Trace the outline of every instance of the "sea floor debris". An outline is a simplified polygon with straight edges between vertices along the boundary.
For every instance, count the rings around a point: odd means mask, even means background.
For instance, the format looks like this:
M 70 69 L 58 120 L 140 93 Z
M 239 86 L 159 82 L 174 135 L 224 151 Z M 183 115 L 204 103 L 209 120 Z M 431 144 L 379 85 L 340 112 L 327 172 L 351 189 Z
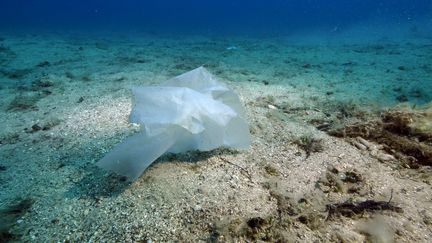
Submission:
M 416 168 L 420 165 L 432 166 L 432 103 L 423 108 L 397 107 L 381 112 L 381 114 L 368 120 L 351 124 L 346 124 L 341 128 L 330 130 L 329 134 L 340 137 L 362 138 L 374 142 L 383 146 L 382 149 L 402 162 L 404 166 Z

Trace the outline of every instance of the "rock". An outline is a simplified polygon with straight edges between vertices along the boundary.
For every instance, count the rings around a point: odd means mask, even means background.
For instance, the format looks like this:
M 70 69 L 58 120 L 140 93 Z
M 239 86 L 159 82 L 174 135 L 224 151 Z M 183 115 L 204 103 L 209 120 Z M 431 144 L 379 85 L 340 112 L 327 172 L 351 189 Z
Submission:
M 356 140 L 360 143 L 365 146 L 369 149 L 372 150 L 375 146 L 373 144 L 361 137 L 356 137 Z
M 396 161 L 394 160 L 396 160 L 394 156 L 380 152 L 378 152 L 375 157 L 382 162 Z
M 356 147 L 361 150 L 367 150 L 367 147 L 365 145 L 354 140 L 353 142 L 352 140 L 352 144 Z
M 276 110 L 278 108 L 273 105 L 269 104 L 268 107 L 270 109 Z
M 34 124 L 31 128 L 31 132 L 34 132 L 42 130 L 42 127 L 38 124 Z
M 195 212 L 200 211 L 202 210 L 202 207 L 199 205 L 197 205 L 194 207 L 194 211 L 197 211 Z

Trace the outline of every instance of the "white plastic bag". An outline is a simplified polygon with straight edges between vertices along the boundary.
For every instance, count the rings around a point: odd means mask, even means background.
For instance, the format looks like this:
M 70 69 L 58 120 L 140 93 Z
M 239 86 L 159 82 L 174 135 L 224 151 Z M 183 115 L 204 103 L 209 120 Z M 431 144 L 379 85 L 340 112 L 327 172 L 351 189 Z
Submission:
M 158 86 L 139 87 L 133 88 L 134 98 L 134 105 L 130 117 L 130 122 L 141 124 L 142 131 L 128 138 L 116 147 L 96 164 L 102 168 L 113 171 L 118 174 L 125 176 L 130 180 L 136 180 L 148 166 L 165 152 L 179 153 L 194 150 L 208 151 L 223 146 L 241 149 L 247 149 L 250 145 L 250 138 L 249 129 L 244 116 L 244 112 L 239 99 L 237 95 L 228 89 L 226 85 L 219 81 L 204 68 L 200 67 L 169 80 Z

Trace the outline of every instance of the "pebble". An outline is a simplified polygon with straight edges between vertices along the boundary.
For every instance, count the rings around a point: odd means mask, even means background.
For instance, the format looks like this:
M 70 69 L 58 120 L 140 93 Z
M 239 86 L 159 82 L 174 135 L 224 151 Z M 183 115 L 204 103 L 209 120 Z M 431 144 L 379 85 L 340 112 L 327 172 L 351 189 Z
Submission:
M 372 144 L 363 138 L 361 137 L 357 137 L 356 140 L 363 145 L 368 148 L 371 149 L 374 147 L 373 144 Z
M 276 110 L 277 108 L 273 105 L 269 104 L 268 107 L 270 109 Z
M 203 208 L 199 205 L 197 205 L 194 207 L 194 211 L 201 211 L 202 209 Z
M 392 161 L 396 160 L 394 156 L 388 154 L 382 153 L 377 153 L 376 158 L 382 162 L 385 162 Z
M 362 150 L 367 150 L 367 147 L 363 144 L 356 141 L 352 141 L 353 145 L 359 149 Z

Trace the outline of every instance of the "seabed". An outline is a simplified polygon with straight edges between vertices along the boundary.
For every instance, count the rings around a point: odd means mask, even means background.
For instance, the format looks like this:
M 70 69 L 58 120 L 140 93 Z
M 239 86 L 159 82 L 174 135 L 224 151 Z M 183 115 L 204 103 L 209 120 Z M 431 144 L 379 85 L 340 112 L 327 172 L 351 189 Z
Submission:
M 67 241 L 72 242 L 90 241 L 125 242 L 149 241 L 156 242 L 177 241 L 186 242 L 209 241 L 332 241 L 355 242 L 393 239 L 398 242 L 427 242 L 432 238 L 431 161 L 416 163 L 420 159 L 403 149 L 397 150 L 386 142 L 360 132 L 355 133 L 348 129 L 360 124 L 416 142 L 427 156 L 431 149 L 430 122 L 430 103 L 432 95 L 432 43 L 429 38 L 393 38 L 367 39 L 355 38 L 330 39 L 285 37 L 265 38 L 214 36 L 180 36 L 111 34 L 99 35 L 45 33 L 41 34 L 5 34 L 0 37 L 0 149 L 0 241 L 47 242 Z M 156 84 L 202 65 L 226 83 L 239 95 L 245 108 L 253 139 L 252 147 L 245 152 L 222 148 L 214 151 L 164 155 L 137 180 L 131 183 L 96 167 L 95 163 L 126 137 L 139 130 L 127 122 L 131 107 L 131 86 Z M 407 116 L 405 123 L 397 123 L 408 132 L 398 132 L 381 126 Z M 383 114 L 398 114 L 390 122 L 383 120 Z M 421 132 L 413 132 L 419 123 L 423 124 Z

